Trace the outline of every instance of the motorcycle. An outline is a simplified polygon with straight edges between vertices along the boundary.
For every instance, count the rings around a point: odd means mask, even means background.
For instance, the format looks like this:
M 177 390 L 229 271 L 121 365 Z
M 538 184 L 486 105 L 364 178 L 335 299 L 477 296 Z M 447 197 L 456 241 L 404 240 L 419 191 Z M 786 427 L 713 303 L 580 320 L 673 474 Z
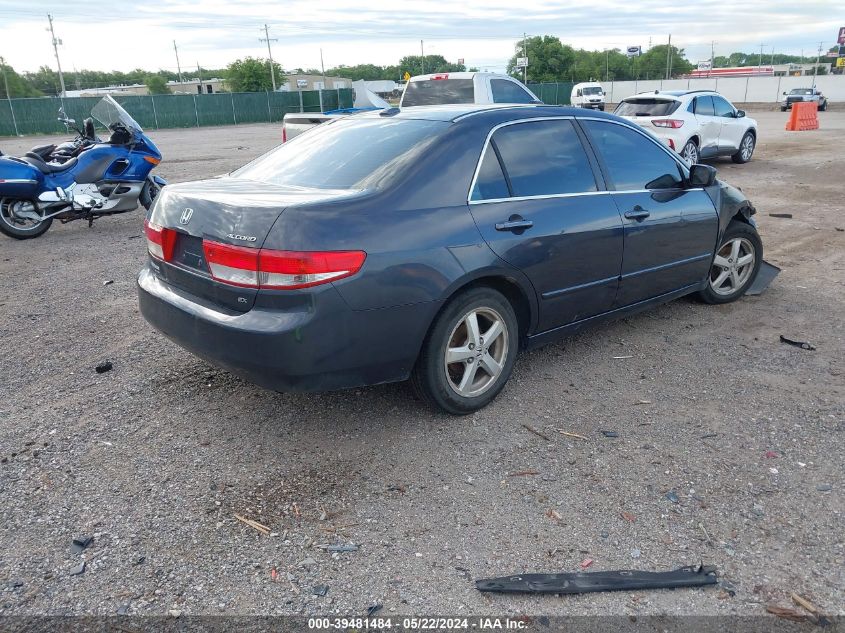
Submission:
M 136 210 L 139 203 L 148 210 L 166 181 L 150 172 L 162 161 L 162 155 L 137 122 L 110 96 L 105 96 L 91 111 L 91 116 L 109 130 L 110 138 L 103 143 L 96 135 L 93 121 L 88 121 L 75 140 L 57 147 L 43 146 L 20 157 L 0 155 L 0 232 L 17 239 L 30 239 L 45 234 L 55 218 L 64 223 L 81 219 L 88 221 L 90 227 L 98 217 Z M 70 127 L 76 124 L 60 110 L 60 120 Z

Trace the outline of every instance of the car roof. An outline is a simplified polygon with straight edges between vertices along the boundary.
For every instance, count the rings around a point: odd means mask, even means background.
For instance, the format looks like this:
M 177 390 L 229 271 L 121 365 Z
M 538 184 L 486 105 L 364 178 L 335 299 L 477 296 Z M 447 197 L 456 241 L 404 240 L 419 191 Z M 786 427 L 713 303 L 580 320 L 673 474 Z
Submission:
M 647 91 L 632 95 L 623 99 L 623 101 L 630 99 L 653 97 L 663 97 L 672 100 L 676 100 L 680 101 L 682 97 L 701 94 L 718 95 L 719 93 L 713 90 L 667 90 L 663 91 L 659 90 Z
M 410 77 L 409 82 L 430 80 L 436 77 L 441 78 L 447 77 L 449 79 L 470 79 L 476 76 L 481 76 L 500 77 L 513 80 L 513 78 L 505 74 L 488 72 L 478 72 L 474 71 L 454 72 L 444 71 L 446 72 L 432 73 Z
M 514 119 L 547 116 L 596 117 L 617 119 L 619 118 L 607 113 L 575 107 L 538 104 L 448 104 L 446 105 L 416 106 L 369 112 L 358 114 L 356 118 L 410 119 L 454 122 L 471 117 L 482 121 L 485 115 L 492 117 Z

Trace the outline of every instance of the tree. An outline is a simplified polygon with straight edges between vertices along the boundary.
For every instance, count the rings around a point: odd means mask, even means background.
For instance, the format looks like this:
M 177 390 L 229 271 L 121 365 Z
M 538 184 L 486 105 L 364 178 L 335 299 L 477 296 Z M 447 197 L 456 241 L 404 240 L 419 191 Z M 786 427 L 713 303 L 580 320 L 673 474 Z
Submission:
M 15 98 L 40 96 L 43 94 L 34 88 L 10 66 L 4 63 L 0 68 L 3 71 L 0 74 L 0 98 Z M 9 94 L 6 93 L 6 84 L 8 84 Z M 2 75 L 6 75 L 4 80 Z
M 694 67 L 684 56 L 684 50 L 671 46 L 671 63 L 669 59 L 669 52 L 666 45 L 656 45 L 634 60 L 635 78 L 657 79 L 666 77 L 667 69 L 667 63 L 670 63 L 670 77 L 675 77 L 686 74 L 692 71 Z
M 546 35 L 547 36 L 533 36 L 527 39 L 524 48 L 522 39 L 515 46 L 515 53 L 508 62 L 507 73 L 522 80 L 524 70 L 516 68 L 516 61 L 518 57 L 528 57 L 529 63 L 527 70 L 527 82 L 553 82 L 572 78 L 569 75 L 575 61 L 575 52 L 572 47 L 563 45 L 558 37 Z
M 230 89 L 234 92 L 254 92 L 271 91 L 273 87 L 269 60 L 249 57 L 230 63 L 225 74 L 225 79 Z M 280 64 L 273 62 L 277 87 L 284 83 L 285 79 Z
M 399 68 L 403 76 L 406 71 L 413 75 L 423 74 L 423 69 L 426 74 L 433 73 L 456 72 L 464 72 L 467 68 L 462 64 L 455 64 L 448 62 L 442 55 L 426 55 L 424 58 L 424 67 L 422 56 L 407 56 L 402 58 L 399 63 Z
M 154 95 L 161 94 L 170 94 L 171 90 L 167 84 L 167 80 L 162 75 L 156 74 L 151 74 L 146 77 L 145 82 L 150 94 Z

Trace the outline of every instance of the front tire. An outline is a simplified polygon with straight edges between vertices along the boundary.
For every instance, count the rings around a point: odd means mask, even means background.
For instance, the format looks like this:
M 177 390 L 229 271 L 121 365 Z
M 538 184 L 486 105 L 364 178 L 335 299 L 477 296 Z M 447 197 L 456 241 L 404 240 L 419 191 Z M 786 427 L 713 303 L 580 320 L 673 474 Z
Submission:
M 37 209 L 37 205 L 30 201 L 5 198 L 0 200 L 0 232 L 12 238 L 22 240 L 35 238 L 44 234 L 50 227 L 52 223 L 52 218 L 37 222 L 31 219 L 19 216 L 18 212 L 32 211 L 27 206 Z
M 756 138 L 750 131 L 745 133 L 741 141 L 740 146 L 737 152 L 731 156 L 732 162 L 739 164 L 743 164 L 750 161 L 756 147 Z
M 762 242 L 755 228 L 743 222 L 735 220 L 728 225 L 719 248 L 717 249 L 705 287 L 699 293 L 699 297 L 707 304 L 722 304 L 735 301 L 744 294 L 754 281 L 759 271 L 763 258 L 763 249 Z
M 518 352 L 519 338 L 518 322 L 513 307 L 502 294 L 488 287 L 477 287 L 463 292 L 452 299 L 432 324 L 411 377 L 412 385 L 419 396 L 429 405 L 454 415 L 467 415 L 484 407 L 496 397 L 509 378 Z
M 818 110 L 821 111 L 826 111 L 827 103 L 826 101 L 818 107 Z

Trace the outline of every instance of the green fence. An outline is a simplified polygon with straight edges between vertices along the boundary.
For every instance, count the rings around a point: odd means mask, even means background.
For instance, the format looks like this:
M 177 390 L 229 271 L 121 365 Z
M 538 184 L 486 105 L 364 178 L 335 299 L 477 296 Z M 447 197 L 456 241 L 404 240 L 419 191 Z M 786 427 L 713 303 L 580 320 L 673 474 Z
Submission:
M 571 88 L 575 85 L 571 82 L 560 82 L 558 83 L 529 83 L 528 88 L 542 101 L 547 104 L 554 105 L 570 105 Z
M 207 126 L 280 121 L 286 113 L 317 112 L 353 107 L 354 93 L 352 89 L 292 92 L 228 93 L 185 95 L 158 95 L 118 96 L 114 97 L 142 127 L 150 129 Z M 80 122 L 90 115 L 91 109 L 101 97 L 85 97 L 63 98 L 49 97 L 43 98 L 0 100 L 0 136 L 63 133 L 66 128 L 56 120 L 58 109 L 63 106 L 68 116 Z

